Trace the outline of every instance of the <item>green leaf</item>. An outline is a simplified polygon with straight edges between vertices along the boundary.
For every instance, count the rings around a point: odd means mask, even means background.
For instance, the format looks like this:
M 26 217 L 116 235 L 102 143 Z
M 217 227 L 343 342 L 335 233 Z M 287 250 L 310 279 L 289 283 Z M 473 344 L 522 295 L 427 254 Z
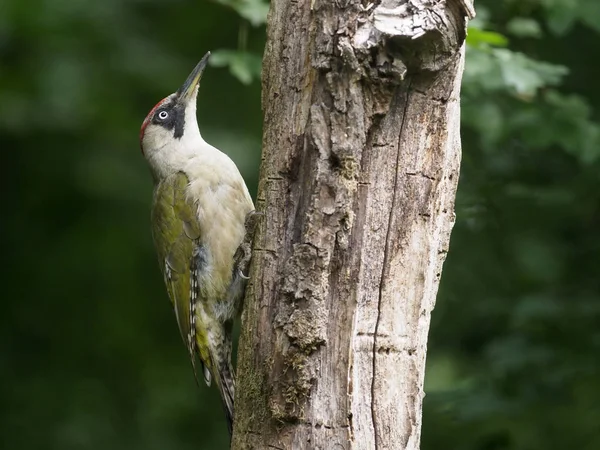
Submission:
M 467 62 L 463 82 L 467 88 L 472 90 L 478 88 L 488 91 L 509 91 L 523 98 L 532 97 L 541 87 L 557 85 L 569 71 L 565 66 L 551 64 L 534 60 L 521 53 L 501 48 L 484 48 L 470 47 L 467 53 Z
M 581 0 L 579 8 L 580 8 L 580 17 L 583 23 L 598 32 L 600 32 L 600 2 L 597 0 Z
M 507 31 L 511 34 L 518 37 L 522 37 L 541 38 L 543 34 L 540 25 L 536 20 L 528 18 L 520 17 L 515 17 L 507 23 Z
M 564 147 L 566 151 L 578 157 L 580 161 L 587 164 L 597 161 L 600 156 L 600 126 L 592 118 L 592 112 L 590 106 L 582 97 L 575 95 L 564 95 L 552 89 L 545 94 L 544 99 L 548 106 L 547 109 L 554 112 L 546 122 L 548 129 L 553 131 L 552 135 L 558 143 Z
M 210 64 L 215 67 L 228 67 L 231 74 L 241 82 L 246 85 L 250 84 L 253 81 L 260 78 L 262 61 L 259 55 L 243 51 L 233 50 L 218 50 L 211 54 Z
M 533 60 L 521 53 L 515 52 L 505 49 L 495 49 L 494 53 L 498 59 L 502 75 L 507 87 L 512 88 L 517 94 L 531 96 L 535 94 L 539 88 L 549 85 L 557 85 L 568 72 L 567 67 Z
M 506 47 L 508 44 L 508 39 L 503 35 L 495 32 L 483 30 L 479 28 L 473 27 L 469 27 L 468 31 L 467 40 L 467 45 L 476 48 L 484 47 L 488 46 L 499 47 Z
M 216 2 L 234 9 L 239 15 L 250 22 L 253 26 L 257 27 L 266 23 L 269 9 L 269 3 L 264 0 L 215 0 Z
M 543 0 L 547 10 L 548 18 L 547 22 L 550 29 L 553 33 L 559 36 L 563 36 L 571 30 L 579 16 L 576 3 L 571 1 Z

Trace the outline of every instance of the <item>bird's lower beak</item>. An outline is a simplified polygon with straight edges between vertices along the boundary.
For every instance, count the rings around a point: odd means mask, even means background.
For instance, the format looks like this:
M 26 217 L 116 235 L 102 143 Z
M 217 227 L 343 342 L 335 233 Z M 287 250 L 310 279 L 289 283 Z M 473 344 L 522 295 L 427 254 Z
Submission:
M 178 101 L 185 104 L 191 99 L 195 97 L 196 87 L 198 86 L 204 70 L 207 65 L 210 56 L 210 52 L 207 52 L 188 77 L 185 82 L 180 88 L 177 92 Z

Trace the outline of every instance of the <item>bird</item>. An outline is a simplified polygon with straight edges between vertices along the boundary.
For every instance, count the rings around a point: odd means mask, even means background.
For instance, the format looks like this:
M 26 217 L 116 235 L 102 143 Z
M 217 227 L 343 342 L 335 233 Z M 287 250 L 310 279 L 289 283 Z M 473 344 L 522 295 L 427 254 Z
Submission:
M 197 359 L 206 384 L 210 386 L 213 379 L 220 393 L 226 416 L 230 437 L 233 429 L 235 386 L 234 375 L 231 359 L 233 322 L 239 316 L 246 278 L 237 261 L 248 260 L 247 250 L 241 245 L 248 236 L 247 221 L 255 212 L 253 202 L 239 169 L 229 156 L 206 142 L 201 135 L 196 117 L 197 97 L 201 78 L 211 56 L 209 51 L 195 67 L 181 87 L 154 106 L 143 121 L 140 132 L 140 142 L 142 153 L 149 165 L 154 184 L 151 216 L 152 236 L 167 292 L 173 307 L 178 328 L 188 352 L 196 381 L 198 380 Z

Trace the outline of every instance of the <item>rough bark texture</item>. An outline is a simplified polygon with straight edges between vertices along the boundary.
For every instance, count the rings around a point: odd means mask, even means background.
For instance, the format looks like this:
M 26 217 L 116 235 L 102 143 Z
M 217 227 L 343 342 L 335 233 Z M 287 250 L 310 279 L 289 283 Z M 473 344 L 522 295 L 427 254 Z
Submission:
M 369 4 L 355 0 L 272 0 L 263 72 L 264 144 L 258 209 L 265 212 L 256 237 L 250 283 L 247 292 L 239 356 L 233 449 L 419 449 L 427 333 L 454 218 L 454 202 L 460 164 L 459 95 L 467 17 L 473 16 L 472 3 L 461 0 L 379 0 Z

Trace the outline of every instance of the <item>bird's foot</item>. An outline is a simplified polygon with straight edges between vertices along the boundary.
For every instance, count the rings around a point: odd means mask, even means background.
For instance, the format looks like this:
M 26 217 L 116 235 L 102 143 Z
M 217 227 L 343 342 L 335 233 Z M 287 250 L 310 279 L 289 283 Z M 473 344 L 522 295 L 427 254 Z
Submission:
M 245 275 L 248 270 L 252 255 L 252 244 L 259 220 L 264 214 L 264 213 L 253 210 L 246 215 L 244 226 L 245 226 L 245 235 L 243 241 L 239 246 L 234 257 L 235 265 L 239 275 L 243 280 L 248 280 L 249 276 Z

